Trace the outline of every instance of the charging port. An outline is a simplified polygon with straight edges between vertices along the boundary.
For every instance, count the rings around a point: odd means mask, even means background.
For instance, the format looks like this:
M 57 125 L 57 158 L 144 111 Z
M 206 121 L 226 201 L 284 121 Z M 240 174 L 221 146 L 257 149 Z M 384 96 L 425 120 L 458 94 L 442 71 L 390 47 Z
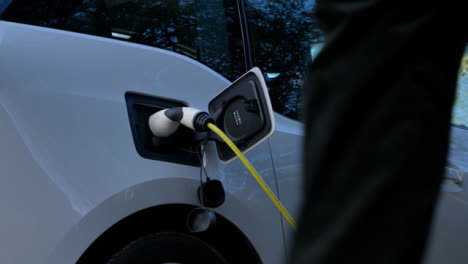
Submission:
M 182 126 L 172 135 L 166 138 L 159 138 L 154 136 L 149 129 L 148 120 L 151 115 L 163 109 L 177 107 L 186 107 L 187 105 L 181 101 L 165 99 L 136 93 L 131 92 L 127 92 L 125 96 L 131 129 L 136 149 L 140 156 L 147 159 L 157 160 L 200 167 L 200 162 L 196 152 L 200 150 L 200 144 L 194 131 Z

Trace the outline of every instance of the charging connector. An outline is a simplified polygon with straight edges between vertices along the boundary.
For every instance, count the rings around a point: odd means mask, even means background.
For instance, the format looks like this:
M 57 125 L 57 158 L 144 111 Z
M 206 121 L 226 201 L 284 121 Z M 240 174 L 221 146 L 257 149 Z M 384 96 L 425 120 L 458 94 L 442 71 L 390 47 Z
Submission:
M 195 131 L 200 132 L 206 132 L 209 130 L 207 126 L 209 122 L 214 122 L 208 113 L 202 111 L 198 109 L 189 107 L 179 107 L 175 108 L 171 108 L 162 110 L 150 116 L 148 123 L 151 131 L 156 137 L 168 137 L 177 131 L 177 130 L 181 124 Z
M 157 137 L 168 137 L 177 131 L 180 124 L 197 132 L 206 132 L 210 130 L 217 134 L 221 140 L 216 141 L 218 156 L 222 162 L 228 163 L 237 156 L 249 171 L 291 226 L 296 230 L 296 222 L 251 164 L 243 154 L 256 146 L 273 134 L 275 127 L 274 117 L 271 103 L 265 81 L 261 72 L 258 68 L 253 68 L 233 83 L 210 101 L 208 108 L 213 118 L 207 113 L 194 108 L 182 107 L 162 110 L 152 115 L 149 119 L 149 126 L 153 134 Z M 198 133 L 197 139 L 205 137 L 203 141 L 211 138 L 210 133 Z M 220 125 L 220 130 L 215 124 Z

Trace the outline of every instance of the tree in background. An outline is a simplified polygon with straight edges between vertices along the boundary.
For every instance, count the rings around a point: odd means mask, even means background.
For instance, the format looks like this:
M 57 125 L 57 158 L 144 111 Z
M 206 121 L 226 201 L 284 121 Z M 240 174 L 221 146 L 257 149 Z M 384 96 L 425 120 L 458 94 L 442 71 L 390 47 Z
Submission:
M 259 66 L 264 73 L 275 73 L 273 78 L 267 78 L 271 100 L 276 111 L 289 117 L 297 119 L 301 108 L 301 92 L 303 84 L 303 73 L 310 57 L 311 43 L 323 41 L 323 33 L 320 29 L 314 15 L 314 2 L 309 0 L 292 0 L 288 1 L 276 0 L 247 0 L 247 7 L 248 23 L 254 50 L 255 64 Z

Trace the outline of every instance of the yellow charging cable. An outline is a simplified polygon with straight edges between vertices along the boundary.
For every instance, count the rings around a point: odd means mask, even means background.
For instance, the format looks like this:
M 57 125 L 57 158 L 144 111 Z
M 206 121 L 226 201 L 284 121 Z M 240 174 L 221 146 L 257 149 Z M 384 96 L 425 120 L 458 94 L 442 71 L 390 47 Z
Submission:
M 264 191 L 269 197 L 275 205 L 294 230 L 296 230 L 296 223 L 290 214 L 282 204 L 276 196 L 258 173 L 252 165 L 243 154 L 237 147 L 230 139 L 226 134 L 215 125 L 210 123 L 206 126 L 223 139 L 232 150 L 239 158 L 255 179 L 259 184 Z

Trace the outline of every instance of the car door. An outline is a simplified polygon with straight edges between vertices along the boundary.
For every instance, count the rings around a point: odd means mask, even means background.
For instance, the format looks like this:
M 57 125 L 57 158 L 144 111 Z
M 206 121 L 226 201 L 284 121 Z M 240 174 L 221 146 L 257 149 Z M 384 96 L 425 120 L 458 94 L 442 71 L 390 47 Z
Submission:
M 209 101 L 233 80 L 246 71 L 237 5 L 236 1 L 210 1 L 172 0 L 156 1 L 116 0 L 66 1 L 56 0 L 12 0 L 0 2 L 0 143 L 14 151 L 8 152 L 2 147 L 0 163 L 0 206 L 3 217 L 0 224 L 0 245 L 9 245 L 0 249 L 0 263 L 41 263 L 60 243 L 69 232 L 79 230 L 74 226 L 113 196 L 126 191 L 130 192 L 119 208 L 109 212 L 94 227 L 80 225 L 78 238 L 72 239 L 72 246 L 63 248 L 62 256 L 76 260 L 97 235 L 106 230 L 99 230 L 120 220 L 116 216 L 158 204 L 145 204 L 144 196 L 170 203 L 197 203 L 195 193 L 185 194 L 186 190 L 197 189 L 189 184 L 182 189 L 169 189 L 161 193 L 133 193 L 133 188 L 163 179 L 168 181 L 187 180 L 199 182 L 199 168 L 165 160 L 147 159 L 136 151 L 127 110 L 126 94 L 130 93 L 149 98 L 155 97 L 175 103 L 181 103 L 205 110 Z M 216 211 L 231 221 L 248 237 L 265 263 L 280 263 L 284 250 L 281 220 L 277 210 L 238 160 L 226 166 L 219 163 L 213 149 L 207 156 L 209 177 L 222 179 L 229 199 Z M 276 186 L 269 145 L 267 141 L 246 155 L 271 187 Z M 137 203 L 134 207 L 126 208 L 131 202 Z

